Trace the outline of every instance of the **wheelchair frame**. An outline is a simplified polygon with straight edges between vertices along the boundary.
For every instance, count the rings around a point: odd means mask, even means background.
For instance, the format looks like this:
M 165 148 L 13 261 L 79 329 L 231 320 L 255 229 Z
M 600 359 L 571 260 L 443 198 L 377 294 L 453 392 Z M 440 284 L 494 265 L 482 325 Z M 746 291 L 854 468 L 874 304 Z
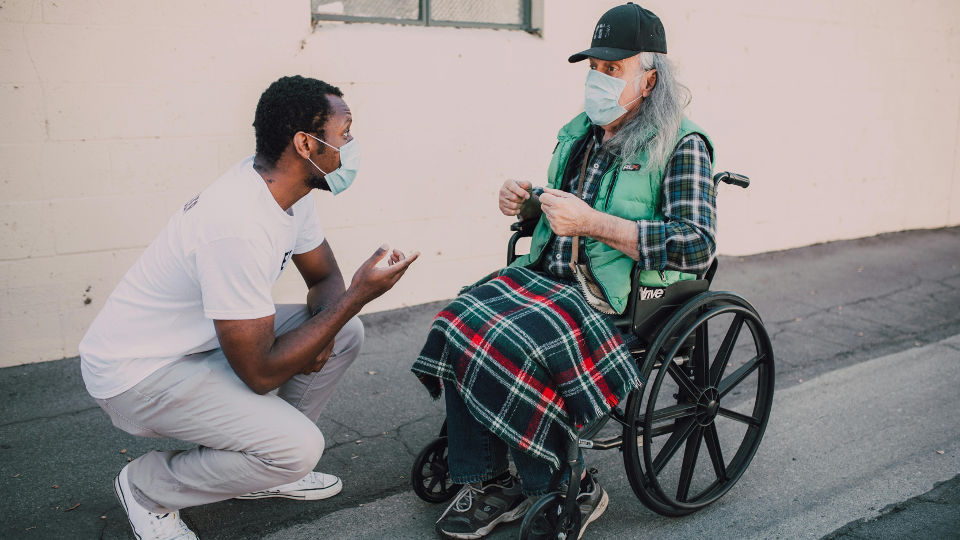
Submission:
M 689 514 L 712 503 L 727 493 L 747 469 L 761 442 L 772 406 L 775 372 L 772 346 L 755 307 L 735 293 L 708 291 L 718 265 L 716 258 L 706 273 L 696 280 L 678 282 L 663 289 L 663 293 L 642 298 L 638 270 L 633 273 L 630 297 L 624 316 L 613 322 L 623 333 L 637 336 L 639 342 L 628 348 L 647 384 L 629 394 L 622 412 L 619 406 L 581 429 L 577 439 L 568 443 L 566 466 L 554 472 L 548 492 L 528 512 L 521 527 L 521 539 L 576 538 L 580 529 L 580 512 L 576 500 L 580 482 L 572 482 L 561 492 L 561 478 L 569 466 L 572 478 L 580 477 L 582 466 L 578 459 L 580 449 L 607 450 L 617 448 L 623 452 L 626 472 L 633 491 L 648 508 L 661 515 L 674 517 Z M 460 487 L 450 482 L 446 459 L 446 420 L 439 438 L 423 449 L 413 465 L 412 482 L 418 497 L 429 502 L 442 502 L 452 497 Z M 724 459 L 716 418 L 721 416 L 747 427 L 732 459 Z M 720 406 L 722 401 L 756 372 L 753 409 L 749 414 Z M 716 479 L 703 490 L 690 494 L 700 450 L 705 442 Z M 725 373 L 744 326 L 750 332 L 756 354 L 724 378 Z M 733 315 L 733 319 L 711 363 L 708 322 L 713 318 Z M 512 224 L 514 233 L 508 243 L 508 265 L 517 258 L 515 251 L 518 239 L 531 236 L 539 217 Z M 675 491 L 664 469 L 683 446 L 684 450 Z M 715 185 L 722 182 L 747 188 L 749 178 L 725 171 L 714 176 Z M 611 419 L 623 427 L 621 436 L 595 438 Z M 664 382 L 677 386 L 668 406 L 657 408 Z M 654 453 L 655 439 L 669 435 L 665 443 Z

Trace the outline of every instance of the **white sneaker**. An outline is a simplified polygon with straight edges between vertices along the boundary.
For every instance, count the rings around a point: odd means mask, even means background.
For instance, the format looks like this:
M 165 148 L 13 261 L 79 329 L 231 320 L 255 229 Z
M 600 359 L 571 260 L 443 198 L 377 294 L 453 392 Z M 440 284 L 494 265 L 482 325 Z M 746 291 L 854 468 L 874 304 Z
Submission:
M 114 483 L 114 490 L 123 508 L 127 514 L 129 522 L 136 538 L 140 540 L 198 540 L 197 535 L 189 529 L 179 516 L 179 512 L 172 512 L 164 514 L 151 513 L 136 502 L 129 489 L 127 464 L 120 472 Z
M 301 500 L 317 500 L 329 498 L 339 493 L 343 486 L 342 481 L 337 476 L 316 472 L 311 472 L 298 481 L 276 487 L 271 489 L 253 492 L 235 497 L 239 499 L 255 499 L 277 497 Z

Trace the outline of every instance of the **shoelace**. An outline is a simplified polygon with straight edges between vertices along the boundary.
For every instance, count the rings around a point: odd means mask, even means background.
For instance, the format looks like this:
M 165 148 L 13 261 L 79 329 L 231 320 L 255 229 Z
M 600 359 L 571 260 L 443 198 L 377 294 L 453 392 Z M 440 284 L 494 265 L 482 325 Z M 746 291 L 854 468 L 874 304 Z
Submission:
M 453 502 L 438 519 L 438 524 L 452 510 L 463 513 L 471 508 L 475 495 L 479 496 L 485 494 L 484 489 L 478 488 L 469 483 L 463 486 Z M 485 487 L 490 487 L 494 486 L 502 488 L 506 486 L 499 484 L 491 484 Z
M 457 499 L 454 503 L 453 508 L 460 513 L 465 512 L 471 508 L 475 492 L 480 495 L 484 494 L 484 491 L 475 487 L 471 484 L 466 484 L 459 494 Z

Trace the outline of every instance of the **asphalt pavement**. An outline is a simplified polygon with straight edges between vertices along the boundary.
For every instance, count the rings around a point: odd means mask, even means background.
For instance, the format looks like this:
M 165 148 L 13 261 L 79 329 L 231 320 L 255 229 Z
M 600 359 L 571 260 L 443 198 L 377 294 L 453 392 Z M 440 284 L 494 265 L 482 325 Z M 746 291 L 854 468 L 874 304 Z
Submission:
M 625 477 L 621 454 L 615 450 L 586 454 L 611 496 L 610 510 L 588 530 L 586 538 L 948 538 L 958 530 L 958 476 L 960 466 L 960 290 L 960 228 L 897 233 L 747 257 L 722 257 L 713 289 L 735 291 L 755 304 L 772 338 L 777 364 L 776 394 L 771 421 L 756 457 L 738 484 L 722 500 L 688 517 L 669 519 L 650 512 L 634 496 Z M 328 445 L 317 469 L 343 477 L 345 490 L 333 499 L 314 502 L 282 500 L 230 501 L 184 510 L 184 519 L 204 538 L 293 540 L 299 538 L 434 538 L 433 525 L 444 507 L 420 502 L 408 485 L 413 456 L 436 435 L 443 418 L 443 403 L 431 401 L 409 370 L 441 302 L 364 316 L 367 340 L 362 355 L 343 381 L 320 421 Z M 179 441 L 136 438 L 116 429 L 83 389 L 77 358 L 0 370 L 0 505 L 2 538 L 131 538 L 125 517 L 112 494 L 111 480 L 127 461 L 153 449 L 189 448 Z M 518 526 L 504 525 L 491 538 L 516 538 Z

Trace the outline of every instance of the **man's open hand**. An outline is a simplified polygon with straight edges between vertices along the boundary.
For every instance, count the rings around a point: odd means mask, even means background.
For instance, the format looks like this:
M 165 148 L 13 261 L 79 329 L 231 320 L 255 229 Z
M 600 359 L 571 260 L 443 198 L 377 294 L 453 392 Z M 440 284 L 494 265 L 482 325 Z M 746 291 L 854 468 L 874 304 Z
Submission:
M 576 236 L 589 236 L 590 225 L 596 211 L 589 206 L 583 201 L 574 195 L 560 190 L 546 188 L 540 198 L 541 207 L 547 218 L 553 232 L 559 236 L 571 237 Z
M 523 203 L 527 201 L 531 195 L 529 191 L 533 185 L 526 181 L 518 182 L 514 180 L 507 180 L 500 189 L 498 201 L 500 211 L 507 216 L 515 216 L 520 214 Z
M 419 257 L 419 252 L 415 252 L 409 257 L 404 257 L 402 253 L 395 250 L 386 268 L 377 268 L 376 266 L 386 255 L 389 250 L 389 246 L 383 245 L 366 261 L 359 268 L 354 275 L 348 292 L 353 293 L 362 304 L 366 304 L 390 290 L 404 274 L 410 264 Z

